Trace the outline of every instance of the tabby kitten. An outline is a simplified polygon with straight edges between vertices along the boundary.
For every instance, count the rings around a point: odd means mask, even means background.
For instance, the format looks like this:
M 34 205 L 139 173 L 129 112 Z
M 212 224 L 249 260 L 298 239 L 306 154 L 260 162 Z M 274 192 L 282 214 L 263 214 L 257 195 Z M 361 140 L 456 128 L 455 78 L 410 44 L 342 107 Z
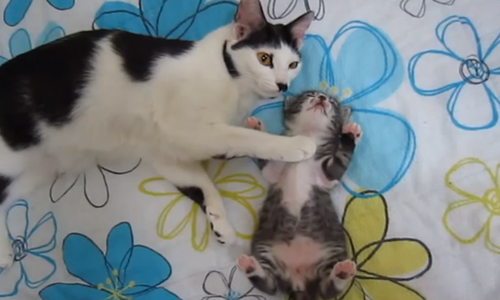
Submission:
M 322 92 L 308 91 L 298 96 L 287 98 L 284 105 L 284 113 L 286 132 L 287 136 L 304 135 L 312 138 L 316 141 L 318 150 L 314 157 L 297 163 L 269 162 L 263 167 L 263 175 L 270 184 L 269 191 L 259 215 L 259 224 L 251 245 L 251 256 L 243 255 L 238 260 L 238 268 L 245 273 L 255 287 L 269 294 L 274 294 L 279 290 L 290 295 L 291 299 L 330 299 L 340 293 L 356 273 L 356 265 L 347 256 L 344 232 L 331 199 L 330 191 L 344 174 L 351 159 L 355 146 L 361 136 L 360 126 L 355 123 L 348 123 L 351 113 L 350 108 L 341 105 L 332 97 Z M 247 122 L 247 126 L 256 129 L 262 129 L 260 121 L 251 117 Z

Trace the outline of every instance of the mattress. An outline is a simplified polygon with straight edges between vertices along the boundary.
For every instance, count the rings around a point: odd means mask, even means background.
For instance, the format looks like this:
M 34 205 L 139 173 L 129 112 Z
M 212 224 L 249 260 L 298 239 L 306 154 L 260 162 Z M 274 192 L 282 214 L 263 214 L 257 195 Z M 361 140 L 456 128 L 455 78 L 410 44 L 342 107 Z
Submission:
M 339 299 L 352 300 L 474 300 L 498 299 L 500 292 L 500 96 L 500 2 L 489 0 L 336 0 L 262 0 L 266 16 L 270 22 L 287 22 L 310 9 L 316 13 L 302 49 L 303 68 L 288 92 L 292 94 L 308 89 L 322 89 L 335 95 L 354 110 L 353 119 L 363 127 L 364 134 L 342 183 L 331 195 L 346 232 L 349 256 L 357 263 L 357 275 Z M 238 237 L 236 245 L 225 248 L 216 242 L 201 210 L 138 158 L 125 162 L 102 162 L 77 176 L 62 176 L 8 208 L 7 225 L 17 259 L 11 268 L 0 271 L 0 298 L 19 300 L 41 299 L 46 300 L 178 300 L 242 300 L 287 299 L 282 295 L 269 296 L 256 290 L 235 266 L 237 257 L 248 250 L 249 242 L 258 220 L 257 212 L 265 196 L 267 186 L 252 159 L 214 160 L 204 164 L 220 192 Z M 200 39 L 209 32 L 232 21 L 237 3 L 230 0 L 132 0 L 127 1 L 79 0 L 0 0 L 3 19 L 0 23 L 0 64 L 24 52 L 77 31 L 99 28 L 113 28 L 165 38 Z M 269 130 L 277 135 L 282 132 L 282 99 L 262 101 L 251 114 L 262 119 Z

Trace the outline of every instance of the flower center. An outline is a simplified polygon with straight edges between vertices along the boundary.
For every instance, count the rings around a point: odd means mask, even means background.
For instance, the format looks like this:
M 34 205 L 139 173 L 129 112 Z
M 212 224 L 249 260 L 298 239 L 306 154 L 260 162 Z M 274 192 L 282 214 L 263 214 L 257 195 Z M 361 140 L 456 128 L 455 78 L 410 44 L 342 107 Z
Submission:
M 119 279 L 119 274 L 118 270 L 113 270 L 112 274 L 113 278 L 107 278 L 104 285 L 103 283 L 98 284 L 97 289 L 107 292 L 111 295 L 105 300 L 131 300 L 132 297 L 124 295 L 123 296 L 123 292 L 135 286 L 135 282 L 131 281 L 126 285 L 120 288 Z
M 229 292 L 223 295 L 224 299 L 231 300 L 236 300 L 240 299 L 241 295 L 241 293 L 231 290 L 229 290 Z
M 16 239 L 12 242 L 12 246 L 14 253 L 14 261 L 20 261 L 27 256 L 27 252 L 26 251 L 27 247 L 27 243 L 25 238 L 21 236 L 19 236 L 15 238 Z
M 489 212 L 495 215 L 500 215 L 500 189 L 493 188 L 488 190 L 484 194 L 483 198 L 485 201 L 485 206 Z
M 459 73 L 463 80 L 471 84 L 477 85 L 485 82 L 489 79 L 490 73 L 489 68 L 485 62 L 481 61 L 478 57 L 474 55 L 470 55 L 467 59 L 463 60 L 459 68 Z
M 320 87 L 321 89 L 330 93 L 334 96 L 340 97 L 339 98 L 339 100 L 343 100 L 343 99 L 347 98 L 352 95 L 352 90 L 349 88 L 344 88 L 342 91 L 342 93 L 339 93 L 339 88 L 336 86 L 329 86 L 327 82 L 326 81 L 322 81 L 320 84 Z

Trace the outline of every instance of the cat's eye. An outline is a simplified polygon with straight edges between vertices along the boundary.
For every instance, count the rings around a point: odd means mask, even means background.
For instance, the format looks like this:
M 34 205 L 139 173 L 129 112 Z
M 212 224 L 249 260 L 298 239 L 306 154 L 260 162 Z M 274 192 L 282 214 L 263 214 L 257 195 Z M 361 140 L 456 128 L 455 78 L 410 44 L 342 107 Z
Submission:
M 296 61 L 291 63 L 290 62 L 289 67 L 291 69 L 295 69 L 297 68 L 299 63 Z
M 271 66 L 272 64 L 272 58 L 270 54 L 264 52 L 263 52 L 256 53 L 260 63 L 265 66 Z

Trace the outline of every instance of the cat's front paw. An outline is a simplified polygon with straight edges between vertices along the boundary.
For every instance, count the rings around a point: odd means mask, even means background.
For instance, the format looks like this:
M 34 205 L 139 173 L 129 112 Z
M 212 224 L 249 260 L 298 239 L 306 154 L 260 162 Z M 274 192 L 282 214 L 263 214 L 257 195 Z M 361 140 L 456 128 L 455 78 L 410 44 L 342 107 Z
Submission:
M 211 207 L 206 207 L 206 212 L 210 226 L 217 240 L 220 244 L 229 245 L 233 244 L 236 240 L 236 234 L 232 226 L 224 215 L 217 211 L 210 208 Z
M 287 146 L 281 158 L 282 161 L 289 162 L 298 162 L 307 159 L 311 157 L 315 154 L 317 146 L 315 140 L 311 138 L 303 136 L 295 136 L 289 138 Z
M 262 121 L 255 117 L 248 117 L 245 123 L 245 127 L 247 128 L 265 132 L 266 130 Z
M 343 126 L 342 131 L 343 134 L 349 134 L 353 135 L 355 144 L 358 144 L 361 138 L 363 133 L 362 134 L 361 126 L 357 123 L 352 122 Z

